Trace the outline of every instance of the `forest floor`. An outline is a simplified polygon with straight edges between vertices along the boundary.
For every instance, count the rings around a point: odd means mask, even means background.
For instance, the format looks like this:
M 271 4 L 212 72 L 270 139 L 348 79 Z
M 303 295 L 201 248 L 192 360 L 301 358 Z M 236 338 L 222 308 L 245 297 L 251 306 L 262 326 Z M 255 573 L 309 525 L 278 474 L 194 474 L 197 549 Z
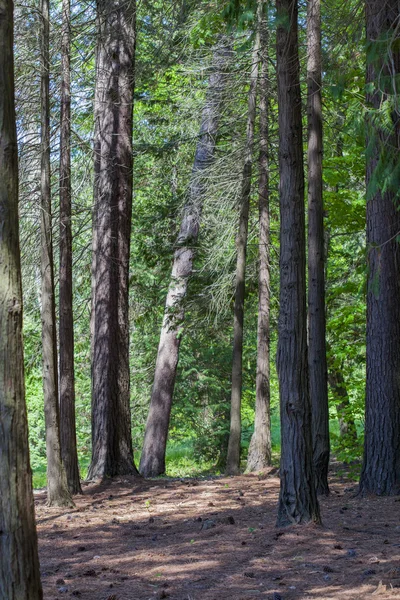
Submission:
M 148 481 L 126 478 L 107 482 L 100 485 L 88 484 L 84 486 L 84 495 L 76 498 L 76 508 L 71 510 L 50 509 L 45 506 L 45 492 L 35 493 L 42 577 L 45 600 L 76 598 L 83 600 L 144 600 L 168 598 L 172 600 L 251 600 L 255 598 L 275 600 L 306 599 L 362 599 L 377 596 L 379 600 L 400 598 L 400 497 L 382 498 L 362 498 L 355 496 L 356 485 L 336 475 L 331 478 L 331 496 L 321 499 L 323 527 L 308 526 L 277 529 L 275 525 L 279 484 L 275 469 L 265 476 L 249 475 L 200 479 L 160 479 Z

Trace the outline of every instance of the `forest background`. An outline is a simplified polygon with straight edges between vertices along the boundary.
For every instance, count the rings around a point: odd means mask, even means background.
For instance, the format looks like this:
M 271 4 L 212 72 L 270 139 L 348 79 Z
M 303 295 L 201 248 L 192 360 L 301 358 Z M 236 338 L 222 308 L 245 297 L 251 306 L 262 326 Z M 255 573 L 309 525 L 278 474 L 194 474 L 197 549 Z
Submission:
M 137 7 L 136 89 L 134 107 L 134 189 L 130 275 L 130 351 L 132 430 L 137 465 L 142 445 L 173 254 L 187 195 L 215 42 L 222 31 L 233 30 L 234 47 L 213 165 L 207 171 L 207 188 L 193 274 L 190 281 L 167 449 L 167 474 L 179 476 L 221 471 L 224 467 L 228 440 L 231 382 L 233 311 L 236 260 L 235 239 L 238 226 L 244 150 L 246 142 L 247 103 L 256 14 L 252 2 L 142 2 Z M 365 381 L 365 299 L 366 295 L 365 188 L 365 42 L 363 2 L 330 0 L 322 4 L 325 241 L 326 253 L 326 300 L 331 443 L 334 456 L 357 467 L 362 454 Z M 36 488 L 46 484 L 46 453 L 42 379 L 40 296 L 40 80 L 39 15 L 35 1 L 16 6 L 15 54 L 17 115 L 20 155 L 20 223 L 24 300 L 24 330 L 27 397 L 32 469 Z M 90 330 L 93 169 L 93 117 L 96 29 L 94 8 L 90 2 L 72 2 L 72 144 L 74 316 L 77 436 L 81 473 L 84 477 L 91 456 L 91 407 Z M 280 441 L 278 384 L 275 366 L 279 287 L 279 224 L 277 103 L 276 99 L 275 14 L 270 7 L 269 130 L 271 245 L 271 399 L 273 455 L 278 461 Z M 257 269 L 258 249 L 257 171 L 254 167 L 247 258 L 242 409 L 242 457 L 244 461 L 253 429 L 256 382 L 258 286 Z M 59 155 L 61 2 L 51 3 L 51 140 L 53 213 L 57 216 Z M 306 3 L 300 3 L 300 49 L 302 96 L 306 105 Z M 53 219 L 55 266 L 58 262 L 59 222 Z M 256 149 L 260 130 L 256 124 Z

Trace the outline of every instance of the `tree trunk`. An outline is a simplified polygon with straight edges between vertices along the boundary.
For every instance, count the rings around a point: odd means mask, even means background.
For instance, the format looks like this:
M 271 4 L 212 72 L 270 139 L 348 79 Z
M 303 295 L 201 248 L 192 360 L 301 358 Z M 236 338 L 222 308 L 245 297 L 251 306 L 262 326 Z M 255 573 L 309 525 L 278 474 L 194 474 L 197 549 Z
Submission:
M 53 250 L 52 245 L 52 224 L 50 170 L 50 117 L 49 84 L 49 0 L 41 0 L 41 16 L 42 20 L 41 43 L 41 191 L 41 279 L 42 283 L 41 296 L 43 377 L 47 464 L 47 502 L 49 506 L 73 506 L 72 500 L 68 488 L 65 471 L 61 457 L 61 451 L 59 421 L 58 388 L 58 377 L 55 299 Z
M 14 99 L 13 22 L 13 0 L 0 0 L 0 262 L 1 266 L 0 287 L 0 353 L 1 357 L 0 384 L 0 594 L 1 600 L 42 600 L 32 486 L 32 475 L 29 462 L 28 429 L 25 399 L 23 345 L 22 340 L 22 299 L 18 217 L 18 168 L 16 126 Z
M 72 236 L 71 213 L 71 157 L 70 153 L 71 129 L 70 67 L 70 0 L 63 0 L 62 11 L 62 18 L 61 63 L 62 69 L 60 123 L 60 269 L 59 298 L 60 378 L 60 428 L 62 459 L 66 471 L 68 487 L 71 494 L 82 494 L 80 482 L 76 439 L 74 361 L 74 336 L 72 282 Z
M 304 180 L 302 133 L 302 118 L 299 73 L 298 40 L 298 8 L 296 0 L 276 0 L 278 21 L 277 40 L 278 96 L 279 115 L 280 229 L 280 295 L 279 338 L 277 358 L 277 365 L 280 387 L 281 441 L 281 463 L 280 470 L 281 482 L 277 525 L 281 526 L 320 521 L 312 464 L 311 412 L 308 384 L 305 249 Z
M 322 117 L 322 96 L 321 91 L 322 81 L 321 32 L 321 0 L 308 0 L 307 15 L 307 37 L 308 41 L 307 78 L 308 94 L 307 98 L 308 114 L 308 344 L 309 383 L 312 412 L 313 455 L 317 494 L 329 495 L 328 474 L 330 450 L 326 349 L 325 283 L 324 262 L 324 221 L 322 166 L 323 142 Z
M 193 264 L 196 243 L 198 238 L 202 208 L 206 186 L 206 176 L 214 155 L 222 102 L 226 81 L 226 72 L 228 60 L 231 55 L 230 47 L 225 40 L 215 50 L 207 94 L 194 161 L 188 201 L 185 207 L 174 255 L 170 286 L 168 292 L 158 351 L 149 411 L 140 463 L 140 473 L 147 478 L 157 476 L 165 473 L 165 456 L 173 394 L 179 357 L 179 350 L 183 331 L 182 327 L 185 316 L 184 302 L 186 297 L 188 283 L 193 271 Z
M 341 368 L 335 366 L 334 361 L 328 366 L 328 381 L 334 397 L 339 424 L 340 437 L 344 440 L 349 439 L 354 441 L 357 440 L 357 432 L 354 419 L 351 415 L 351 406 L 346 385 Z
M 258 311 L 257 344 L 256 398 L 254 431 L 250 444 L 248 454 L 246 472 L 262 471 L 271 464 L 271 433 L 270 410 L 270 252 L 269 175 L 268 142 L 269 133 L 268 126 L 268 108 L 269 92 L 268 69 L 268 54 L 269 36 L 267 16 L 265 12 L 269 9 L 267 3 L 263 0 L 261 4 L 260 21 L 260 54 L 261 70 L 259 84 L 260 98 L 259 102 L 260 118 L 260 141 L 258 194 L 259 200 L 259 256 L 258 279 Z
M 248 97 L 248 109 L 247 128 L 240 204 L 239 227 L 236 243 L 237 253 L 234 313 L 233 348 L 230 429 L 227 456 L 226 475 L 236 475 L 240 473 L 241 416 L 242 375 L 243 341 L 246 259 L 247 249 L 248 225 L 251 184 L 255 121 L 258 72 L 259 68 L 259 31 L 257 30 L 252 56 L 250 75 L 250 87 Z
M 388 151 L 394 153 L 393 160 L 398 160 L 400 141 L 400 122 L 396 98 L 396 84 L 400 71 L 400 61 L 398 24 L 400 16 L 398 0 L 388 0 L 383 3 L 379 0 L 366 0 L 367 59 L 367 85 L 372 90 L 367 95 L 367 103 L 370 108 L 370 113 L 367 118 L 368 139 L 366 180 L 367 184 L 367 232 L 368 266 L 366 363 L 366 402 L 364 460 L 360 483 L 360 492 L 364 494 L 395 495 L 400 493 L 400 265 L 400 245 L 398 239 L 400 224 L 397 195 L 399 190 L 379 179 L 378 162 L 387 159 Z M 384 111 L 391 105 L 392 133 L 379 128 L 374 113 L 379 110 Z
M 97 0 L 98 22 L 98 44 L 97 48 L 95 116 L 96 120 L 94 217 L 95 241 L 93 316 L 92 373 L 92 456 L 88 479 L 99 479 L 127 474 L 138 474 L 133 459 L 131 431 L 129 353 L 129 314 L 128 291 L 132 201 L 133 158 L 132 149 L 132 127 L 135 53 L 135 26 L 136 8 L 134 0 L 129 2 Z

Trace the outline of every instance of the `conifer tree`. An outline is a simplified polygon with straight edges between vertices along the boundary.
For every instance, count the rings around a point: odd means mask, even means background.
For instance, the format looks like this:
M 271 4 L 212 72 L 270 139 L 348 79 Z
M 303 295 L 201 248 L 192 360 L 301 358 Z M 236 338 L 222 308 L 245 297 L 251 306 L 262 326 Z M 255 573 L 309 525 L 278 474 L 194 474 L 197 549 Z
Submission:
M 366 394 L 364 459 L 359 490 L 364 494 L 395 495 L 400 493 L 400 288 L 399 198 L 396 171 L 400 147 L 400 122 L 396 84 L 399 78 L 400 70 L 399 30 L 400 8 L 397 0 L 366 0 L 367 63 L 367 168 L 366 172 L 367 188 L 367 234 L 368 268 L 366 357 Z M 389 121 L 385 120 L 384 115 L 389 115 Z
M 95 113 L 95 174 L 93 224 L 92 303 L 92 458 L 88 474 L 88 479 L 100 479 L 126 474 L 138 474 L 134 464 L 131 431 L 129 350 L 129 301 L 128 297 L 133 174 L 132 127 L 135 74 L 136 8 L 135 0 L 97 0 L 97 24 L 98 30 L 96 68 Z
M 0 381 L 0 594 L 1 600 L 42 600 L 32 486 L 32 475 L 29 462 L 28 431 L 25 398 L 23 345 L 22 338 L 22 300 L 18 211 L 18 169 L 16 123 L 14 101 L 13 16 L 13 0 L 0 0 L 0 232 L 0 262 L 1 266 L 0 287 L 0 348 L 1 358 Z
M 73 506 L 67 483 L 66 475 L 61 455 L 58 385 L 58 371 L 54 273 L 52 227 L 51 179 L 50 164 L 50 72 L 49 47 L 50 19 L 49 0 L 41 0 L 41 138 L 41 298 L 43 380 L 45 421 L 46 431 L 47 477 L 47 503 L 51 506 Z
M 298 45 L 298 0 L 277 0 L 277 68 L 278 72 L 280 211 L 280 303 L 277 363 L 280 391 L 281 438 L 280 490 L 277 525 L 281 526 L 320 521 L 318 502 L 316 494 L 312 461 L 311 411 L 308 382 L 306 292 L 306 255 L 304 201 L 304 178 L 301 104 Z
M 322 118 L 322 63 L 321 40 L 321 0 L 308 0 L 307 9 L 307 80 L 308 92 L 307 97 L 308 119 L 308 354 L 310 389 L 312 412 L 313 455 L 317 494 L 329 495 L 328 473 L 330 450 L 327 374 L 325 301 L 324 220 L 322 166 L 323 141 Z

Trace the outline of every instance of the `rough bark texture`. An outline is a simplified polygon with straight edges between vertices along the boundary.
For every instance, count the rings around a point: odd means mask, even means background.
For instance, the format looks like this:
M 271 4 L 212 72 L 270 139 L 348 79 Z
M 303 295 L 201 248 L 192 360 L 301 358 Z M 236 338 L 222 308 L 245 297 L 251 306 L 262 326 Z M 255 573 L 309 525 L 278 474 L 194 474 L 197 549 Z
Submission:
M 25 400 L 22 331 L 22 300 L 18 216 L 18 171 L 14 97 L 13 28 L 13 0 L 0 0 L 0 266 L 0 471 L 0 600 L 42 600 L 32 486 L 32 477 L 29 461 L 28 431 Z
M 161 332 L 150 404 L 140 464 L 140 473 L 146 477 L 158 476 L 165 472 L 165 456 L 173 394 L 179 357 L 179 351 L 185 314 L 184 302 L 186 297 L 188 283 L 193 270 L 193 262 L 195 254 L 195 246 L 198 238 L 203 201 L 206 187 L 205 176 L 213 158 L 221 110 L 221 105 L 226 82 L 226 71 L 231 52 L 229 44 L 225 40 L 220 42 L 214 53 L 212 72 L 210 77 L 205 106 L 203 110 L 199 138 L 195 155 L 188 201 L 185 207 L 175 250 L 170 284 Z
M 95 192 L 94 225 L 95 233 L 93 269 L 93 285 L 92 398 L 92 459 L 88 475 L 88 479 L 99 479 L 125 474 L 138 474 L 133 459 L 131 431 L 129 353 L 129 316 L 128 291 L 132 201 L 133 156 L 132 151 L 132 125 L 134 78 L 136 1 L 114 0 L 110 2 L 97 0 L 98 38 L 96 73 L 95 126 L 96 130 L 95 149 Z
M 329 495 L 328 475 L 330 448 L 326 345 L 324 244 L 322 160 L 323 146 L 322 105 L 321 8 L 321 0 L 308 0 L 307 13 L 307 82 L 308 94 L 307 98 L 308 118 L 308 353 L 310 394 L 312 410 L 313 456 L 317 494 Z
M 382 182 L 378 181 L 378 186 L 370 184 L 376 176 L 376 167 L 383 151 L 399 152 L 400 142 L 400 122 L 398 109 L 392 108 L 393 134 L 379 129 L 373 119 L 373 112 L 380 109 L 396 93 L 395 82 L 400 72 L 400 60 L 398 24 L 400 16 L 398 0 L 366 0 L 366 21 L 368 54 L 367 69 L 367 84 L 373 84 L 374 90 L 367 95 L 367 102 L 372 112 L 368 118 L 367 187 L 369 194 L 367 205 L 368 288 L 367 295 L 367 364 L 364 462 L 360 482 L 360 491 L 365 494 L 392 495 L 400 493 L 400 272 L 400 246 L 398 239 L 400 228 L 400 214 L 395 203 L 397 190 L 381 192 Z
M 227 455 L 226 474 L 231 475 L 237 475 L 240 471 L 241 416 L 242 375 L 243 337 L 245 286 L 246 258 L 247 250 L 248 227 L 251 184 L 256 107 L 257 85 L 259 65 L 259 32 L 257 31 L 252 57 L 250 76 L 250 87 L 248 97 L 248 108 L 247 127 L 240 204 L 239 227 L 236 243 L 237 254 L 235 286 L 234 320 L 233 337 L 232 383 L 231 396 L 230 430 Z
M 261 471 L 271 464 L 271 432 L 270 409 L 270 250 L 269 179 L 268 140 L 268 105 L 269 93 L 268 70 L 268 46 L 269 42 L 267 17 L 265 13 L 267 6 L 265 1 L 261 3 L 260 24 L 260 55 L 261 69 L 259 83 L 260 141 L 258 194 L 259 204 L 259 254 L 258 277 L 258 306 L 257 351 L 256 394 L 254 432 L 249 445 L 246 472 Z
M 62 69 L 60 123 L 60 249 L 59 318 L 60 357 L 59 362 L 60 386 L 60 431 L 62 458 L 67 477 L 68 488 L 72 494 L 82 494 L 79 473 L 76 438 L 75 406 L 74 348 L 72 277 L 72 238 L 71 215 L 71 157 L 70 153 L 71 129 L 70 67 L 70 0 L 63 0 L 62 11 L 62 18 L 61 63 Z
M 67 483 L 65 471 L 61 457 L 60 431 L 59 425 L 58 381 L 55 299 L 53 251 L 52 244 L 52 222 L 50 172 L 50 118 L 49 89 L 49 5 L 48 0 L 41 0 L 41 16 L 42 20 L 41 41 L 41 189 L 41 279 L 42 283 L 41 294 L 42 342 L 43 376 L 44 402 L 46 437 L 47 471 L 47 488 L 48 494 L 47 501 L 50 506 L 71 506 L 72 502 Z
M 313 473 L 311 426 L 311 410 L 308 386 L 307 334 L 306 323 L 305 221 L 301 99 L 300 93 L 297 22 L 298 9 L 296 0 L 276 0 L 278 21 L 277 40 L 278 94 L 279 115 L 280 227 L 280 295 L 279 336 L 277 365 L 280 389 L 281 437 L 280 493 L 277 525 L 282 526 L 296 523 L 319 522 L 320 518 Z

